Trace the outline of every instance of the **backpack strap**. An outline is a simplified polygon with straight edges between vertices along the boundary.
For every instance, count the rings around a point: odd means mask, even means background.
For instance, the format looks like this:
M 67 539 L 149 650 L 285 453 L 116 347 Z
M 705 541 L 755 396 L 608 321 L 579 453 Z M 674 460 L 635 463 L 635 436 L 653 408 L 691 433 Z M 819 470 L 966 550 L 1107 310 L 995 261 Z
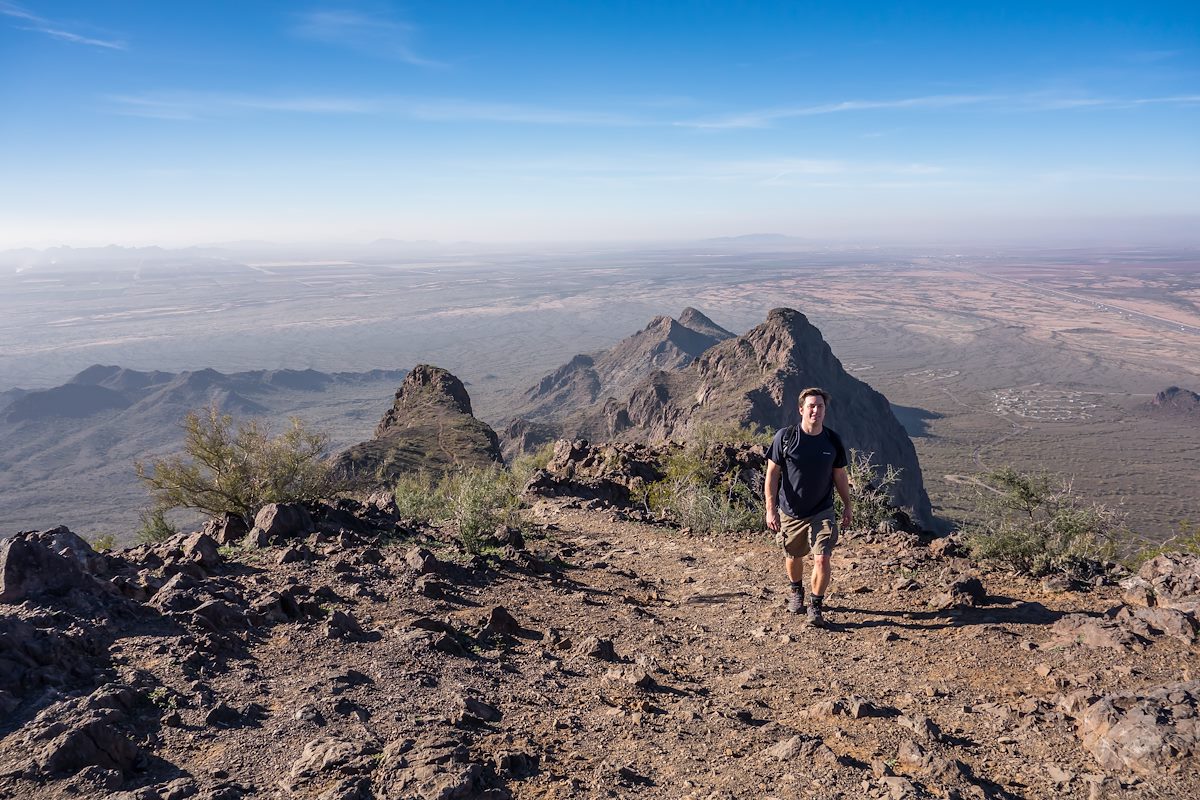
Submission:
M 783 451 L 786 455 L 792 448 L 797 440 L 797 426 L 792 425 L 785 428 L 781 442 Z

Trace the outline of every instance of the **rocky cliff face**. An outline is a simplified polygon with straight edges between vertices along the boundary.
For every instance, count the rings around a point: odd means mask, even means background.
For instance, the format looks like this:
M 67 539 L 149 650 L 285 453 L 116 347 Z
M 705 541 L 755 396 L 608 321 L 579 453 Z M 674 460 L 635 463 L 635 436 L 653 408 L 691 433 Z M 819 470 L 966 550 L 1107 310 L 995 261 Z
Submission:
M 582 427 L 588 431 L 605 430 L 609 436 L 626 440 L 686 438 L 700 425 L 734 423 L 773 429 L 797 423 L 797 398 L 804 387 L 821 386 L 832 394 L 826 423 L 841 435 L 847 447 L 874 455 L 875 464 L 899 467 L 902 476 L 895 495 L 899 505 L 912 508 L 914 518 L 924 526 L 933 526 L 931 507 L 924 486 L 915 449 L 884 396 L 846 372 L 819 332 L 799 311 L 783 308 L 772 310 L 765 322 L 741 336 L 718 343 L 682 370 L 655 372 L 634 388 L 627 402 L 609 403 Z
M 349 448 L 337 457 L 335 470 L 345 478 L 368 485 L 390 485 L 401 474 L 421 469 L 437 472 L 456 465 L 477 466 L 501 462 L 499 441 L 494 429 L 473 416 L 470 398 L 462 382 L 446 370 L 431 365 L 418 365 L 409 373 L 396 393 L 395 402 L 381 420 L 372 439 Z
M 732 333 L 720 327 L 698 310 L 688 307 L 677 320 L 667 316 L 656 317 L 642 330 L 616 344 L 611 349 L 590 355 L 577 355 L 569 362 L 543 378 L 540 382 L 525 393 L 525 403 L 514 410 L 517 417 L 544 423 L 573 416 L 593 404 L 611 398 L 625 399 L 638 382 L 656 370 L 674 370 L 688 365 L 714 344 L 733 337 Z

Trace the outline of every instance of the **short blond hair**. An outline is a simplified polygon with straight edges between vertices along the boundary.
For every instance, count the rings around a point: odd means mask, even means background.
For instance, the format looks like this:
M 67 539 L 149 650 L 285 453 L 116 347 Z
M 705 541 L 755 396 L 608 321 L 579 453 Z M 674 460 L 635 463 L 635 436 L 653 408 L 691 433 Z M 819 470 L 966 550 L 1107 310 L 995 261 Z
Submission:
M 827 406 L 831 400 L 831 394 L 822 388 L 816 387 L 811 387 L 803 390 L 800 394 L 798 400 L 798 407 L 803 407 L 806 398 L 813 396 L 821 396 Z

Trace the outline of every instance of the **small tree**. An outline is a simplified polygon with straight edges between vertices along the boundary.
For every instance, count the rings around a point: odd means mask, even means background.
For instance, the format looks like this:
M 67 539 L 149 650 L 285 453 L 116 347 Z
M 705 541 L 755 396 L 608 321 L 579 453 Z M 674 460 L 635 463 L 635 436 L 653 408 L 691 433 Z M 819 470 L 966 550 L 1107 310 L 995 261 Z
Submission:
M 135 464 L 137 474 L 147 485 L 159 509 L 192 508 L 214 515 L 228 512 L 238 514 L 249 522 L 260 507 L 268 503 L 315 499 L 328 493 L 332 488 L 331 471 L 322 458 L 327 440 L 324 435 L 308 431 L 297 417 L 291 418 L 288 430 L 273 437 L 267 424 L 252 420 L 235 424 L 232 416 L 221 414 L 214 405 L 202 413 L 189 412 L 184 419 L 184 455 L 155 461 L 149 469 L 141 462 Z
M 1006 466 L 985 475 L 976 483 L 978 520 L 965 527 L 967 544 L 973 557 L 994 562 L 1018 572 L 1036 577 L 1056 573 L 1080 581 L 1104 571 L 1104 563 L 1115 557 L 1118 540 L 1127 538 L 1123 520 L 1116 512 L 1102 505 L 1086 502 L 1076 495 L 1069 481 L 1057 481 L 1045 474 L 1026 474 Z

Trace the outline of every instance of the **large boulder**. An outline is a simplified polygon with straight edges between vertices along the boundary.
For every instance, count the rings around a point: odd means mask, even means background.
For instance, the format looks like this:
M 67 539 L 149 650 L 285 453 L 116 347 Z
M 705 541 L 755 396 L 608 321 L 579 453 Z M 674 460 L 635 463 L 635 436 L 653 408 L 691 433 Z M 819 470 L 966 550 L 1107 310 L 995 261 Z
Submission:
M 21 532 L 0 544 L 0 603 L 18 603 L 45 594 L 62 594 L 74 588 L 94 587 L 98 585 L 89 574 L 103 572 L 103 559 L 82 539 L 64 526 L 41 532 Z
M 1078 734 L 1084 746 L 1104 768 L 1112 770 L 1129 770 L 1146 776 L 1174 772 L 1194 764 L 1200 753 L 1200 682 L 1191 681 L 1145 690 L 1132 690 L 1104 696 L 1085 708 L 1077 717 Z

